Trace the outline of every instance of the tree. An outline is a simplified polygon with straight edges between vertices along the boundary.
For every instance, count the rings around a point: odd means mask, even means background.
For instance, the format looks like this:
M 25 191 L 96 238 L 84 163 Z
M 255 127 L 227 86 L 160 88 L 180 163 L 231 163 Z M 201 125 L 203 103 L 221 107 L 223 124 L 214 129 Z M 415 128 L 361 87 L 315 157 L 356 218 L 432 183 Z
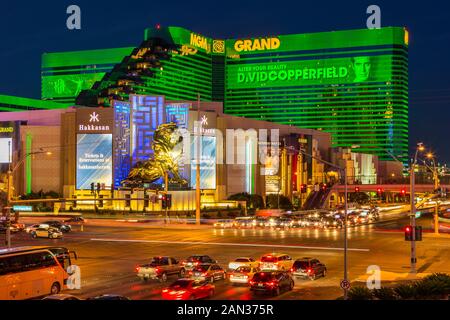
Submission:
M 271 194 L 267 196 L 266 200 L 266 204 L 267 208 L 275 209 L 280 208 L 278 209 L 292 210 L 293 206 L 290 200 L 286 196 L 282 195 Z M 278 200 L 279 202 L 279 208 L 278 205 Z
M 260 209 L 264 208 L 264 202 L 262 196 L 255 194 L 251 194 L 245 192 L 241 193 L 234 194 L 228 197 L 228 200 L 239 201 L 246 201 L 246 205 L 248 209 Z
M 370 198 L 368 194 L 363 192 L 357 192 L 353 193 L 350 193 L 349 199 L 350 197 L 350 202 L 355 202 L 359 204 L 365 204 L 369 202 Z
M 155 130 L 153 138 L 152 147 L 154 153 L 154 157 L 144 162 L 138 162 L 134 168 L 129 173 L 127 178 L 122 183 L 134 185 L 146 182 L 150 183 L 164 177 L 166 171 L 169 176 L 169 183 L 174 183 L 187 184 L 187 181 L 180 176 L 179 171 L 179 161 L 182 155 L 182 136 L 178 133 L 176 123 L 168 123 L 166 124 L 162 124 Z

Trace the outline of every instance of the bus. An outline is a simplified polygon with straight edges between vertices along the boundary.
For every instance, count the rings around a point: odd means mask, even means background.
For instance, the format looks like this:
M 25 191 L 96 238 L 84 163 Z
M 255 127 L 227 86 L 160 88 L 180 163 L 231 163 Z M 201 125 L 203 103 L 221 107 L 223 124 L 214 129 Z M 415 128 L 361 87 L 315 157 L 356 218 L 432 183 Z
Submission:
M 25 247 L 20 247 L 4 249 L 0 250 L 0 300 L 17 300 L 30 299 L 52 294 L 56 294 L 65 289 L 69 276 L 67 272 L 67 268 L 72 265 L 71 255 L 77 260 L 76 253 L 63 247 L 51 246 L 27 246 Z

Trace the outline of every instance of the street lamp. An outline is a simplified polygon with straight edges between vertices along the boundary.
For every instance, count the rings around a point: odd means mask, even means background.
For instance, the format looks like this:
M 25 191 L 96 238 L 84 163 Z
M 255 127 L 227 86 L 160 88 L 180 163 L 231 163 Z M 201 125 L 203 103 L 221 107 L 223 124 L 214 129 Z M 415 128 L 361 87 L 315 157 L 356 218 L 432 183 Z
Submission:
M 438 171 L 436 165 L 434 156 L 431 152 L 426 155 L 427 158 L 431 160 L 432 166 L 431 168 L 423 159 L 423 161 L 424 165 L 430 170 L 432 171 L 433 175 L 434 186 L 434 190 L 435 192 L 438 190 L 439 186 L 439 180 Z M 439 234 L 439 220 L 438 216 L 439 208 L 439 203 L 437 200 L 436 203 L 434 217 L 434 230 L 435 234 Z
M 412 163 L 410 167 L 410 197 L 411 209 L 410 215 L 412 231 L 411 252 L 411 261 L 410 259 L 411 268 L 410 272 L 414 274 L 416 271 L 416 264 L 417 260 L 416 255 L 416 236 L 415 232 L 416 226 L 416 222 L 415 191 L 415 165 L 416 167 L 418 153 L 423 151 L 426 149 L 421 141 L 417 145 L 415 155 Z
M 6 244 L 9 249 L 11 246 L 10 219 L 10 215 L 12 194 L 12 189 L 13 175 L 20 166 L 26 159 L 29 156 L 37 154 L 44 154 L 49 155 L 53 154 L 49 151 L 44 151 L 43 148 L 40 148 L 40 151 L 26 153 L 24 157 L 11 169 L 11 163 L 10 161 L 7 176 L 7 196 L 6 219 L 7 223 L 6 236 Z M 8 149 L 11 150 L 11 148 Z
M 307 153 L 300 147 L 299 152 L 304 155 L 323 163 L 327 165 L 343 172 L 344 180 L 344 277 L 343 282 L 348 283 L 348 236 L 347 223 L 348 201 L 347 202 L 348 195 L 348 186 L 347 171 L 346 167 L 340 167 L 334 164 L 319 158 Z M 348 298 L 348 286 L 342 286 L 344 293 L 344 299 L 347 300 Z

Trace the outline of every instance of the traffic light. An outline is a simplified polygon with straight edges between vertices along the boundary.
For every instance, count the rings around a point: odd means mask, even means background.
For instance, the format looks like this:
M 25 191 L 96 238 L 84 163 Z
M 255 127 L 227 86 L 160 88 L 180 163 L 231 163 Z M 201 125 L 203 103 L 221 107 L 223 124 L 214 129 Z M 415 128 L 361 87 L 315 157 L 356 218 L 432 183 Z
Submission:
M 383 191 L 381 188 L 377 188 L 377 194 L 381 195 Z
M 172 204 L 172 196 L 171 194 L 167 194 L 166 197 L 166 204 L 167 208 L 171 208 Z
M 401 191 L 401 195 L 404 196 L 406 195 L 406 191 L 405 188 L 402 188 Z
M 406 226 L 405 229 L 405 241 L 413 241 L 413 227 L 411 226 Z M 415 241 L 422 241 L 422 227 L 420 226 L 416 226 L 415 229 Z
M 360 192 L 360 188 L 359 187 L 355 187 L 355 191 L 356 193 Z
M 167 205 L 167 199 L 166 195 L 162 195 L 161 199 L 161 203 L 162 209 L 164 209 L 168 208 Z
M 301 184 L 300 188 L 301 192 L 302 193 L 306 193 L 307 191 L 307 185 L 305 184 Z
M 405 229 L 405 241 L 412 241 L 412 228 L 413 230 L 412 226 L 406 226 Z
M 91 183 L 91 193 L 93 194 L 95 190 L 95 184 L 93 183 Z
M 327 185 L 325 184 L 323 184 L 322 189 L 324 192 L 327 188 Z

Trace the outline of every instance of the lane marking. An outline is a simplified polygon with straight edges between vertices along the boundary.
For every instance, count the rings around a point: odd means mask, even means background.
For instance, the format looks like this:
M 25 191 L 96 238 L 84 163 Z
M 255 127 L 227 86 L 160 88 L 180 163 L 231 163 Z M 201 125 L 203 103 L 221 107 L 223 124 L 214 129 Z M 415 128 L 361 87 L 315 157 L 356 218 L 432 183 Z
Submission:
M 109 242 L 123 242 L 146 243 L 169 244 L 179 244 L 202 245 L 221 245 L 225 246 L 262 247 L 278 248 L 299 249 L 327 250 L 338 251 L 344 251 L 344 248 L 322 247 L 311 246 L 289 245 L 264 244 L 250 243 L 232 243 L 210 242 L 205 242 L 183 241 L 170 241 L 156 240 L 122 239 L 100 238 L 91 238 L 90 241 Z M 367 252 L 371 251 L 370 249 L 348 248 L 348 251 Z

